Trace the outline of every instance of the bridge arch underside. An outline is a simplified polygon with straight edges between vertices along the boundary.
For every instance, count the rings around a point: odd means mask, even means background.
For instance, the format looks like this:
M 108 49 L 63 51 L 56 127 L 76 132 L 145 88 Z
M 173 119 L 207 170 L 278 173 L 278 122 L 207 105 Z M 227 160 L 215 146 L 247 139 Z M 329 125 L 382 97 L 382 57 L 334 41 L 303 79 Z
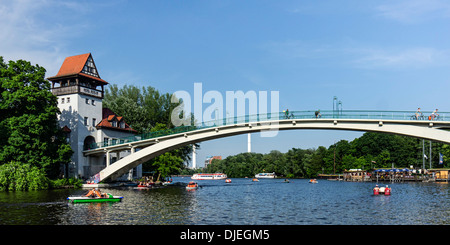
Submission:
M 450 122 L 409 121 L 400 121 L 396 120 L 388 121 L 373 120 L 331 119 L 317 119 L 309 120 L 286 120 L 228 125 L 197 130 L 168 136 L 164 136 L 157 139 L 151 139 L 147 146 L 136 152 L 112 164 L 100 172 L 100 180 L 113 180 L 121 176 L 126 173 L 131 169 L 157 156 L 186 145 L 216 139 L 243 134 L 258 132 L 263 132 L 269 134 L 281 130 L 295 130 L 308 129 L 331 130 L 341 130 L 371 132 L 388 133 L 424 139 L 450 144 Z M 138 147 L 137 141 L 134 147 Z

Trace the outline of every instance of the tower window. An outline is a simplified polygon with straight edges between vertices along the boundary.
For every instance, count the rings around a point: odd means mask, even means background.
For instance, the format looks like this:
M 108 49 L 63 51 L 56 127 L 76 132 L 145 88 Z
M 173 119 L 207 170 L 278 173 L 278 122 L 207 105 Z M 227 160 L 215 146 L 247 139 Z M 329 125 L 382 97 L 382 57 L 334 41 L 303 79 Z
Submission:
M 88 117 L 84 117 L 84 125 L 87 126 L 88 126 Z
M 70 97 L 67 97 L 67 103 L 70 103 Z
M 95 100 L 93 100 L 91 101 L 93 106 L 95 106 Z
M 92 126 L 96 126 L 96 118 L 92 118 Z
M 89 100 L 90 99 L 86 98 L 85 103 L 88 104 L 89 104 Z
M 61 104 L 64 104 L 65 99 L 63 97 L 61 100 Z

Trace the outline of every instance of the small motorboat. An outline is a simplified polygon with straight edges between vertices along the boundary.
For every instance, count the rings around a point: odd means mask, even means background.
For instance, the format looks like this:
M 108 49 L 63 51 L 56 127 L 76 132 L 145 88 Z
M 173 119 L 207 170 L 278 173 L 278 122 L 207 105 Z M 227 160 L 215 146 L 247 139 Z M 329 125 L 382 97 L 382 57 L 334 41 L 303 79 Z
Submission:
M 198 184 L 195 182 L 191 181 L 191 183 L 190 181 L 186 187 L 187 190 L 193 190 L 198 189 Z
M 282 182 L 284 183 L 288 183 L 291 182 L 287 179 L 286 179 Z
M 226 179 L 225 183 L 231 183 L 231 179 Z
M 104 193 L 106 194 L 102 197 L 96 197 L 98 196 L 93 197 L 83 196 L 77 196 L 69 197 L 66 199 L 70 201 L 68 202 L 77 203 L 83 203 L 102 202 L 120 202 L 123 198 L 123 196 L 113 196 L 113 195 L 109 193 Z
M 256 178 L 253 178 L 252 181 L 254 182 L 258 182 L 260 181 Z
M 315 179 L 311 179 L 309 182 L 310 183 L 312 183 L 315 184 L 319 182 Z

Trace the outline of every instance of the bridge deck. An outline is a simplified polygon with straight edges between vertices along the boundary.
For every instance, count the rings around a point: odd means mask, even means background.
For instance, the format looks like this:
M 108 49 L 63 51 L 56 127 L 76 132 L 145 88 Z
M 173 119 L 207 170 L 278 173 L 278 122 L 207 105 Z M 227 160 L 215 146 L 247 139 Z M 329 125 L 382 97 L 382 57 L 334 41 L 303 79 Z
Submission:
M 322 111 L 316 115 L 316 111 L 294 111 L 274 113 L 250 115 L 239 117 L 226 118 L 203 123 L 204 124 L 193 126 L 183 126 L 165 130 L 141 134 L 129 137 L 117 139 L 113 141 L 96 143 L 85 146 L 84 155 L 102 154 L 106 151 L 111 150 L 116 151 L 130 149 L 131 147 L 142 148 L 157 143 L 161 140 L 169 139 L 173 137 L 178 137 L 179 134 L 187 134 L 194 131 L 199 132 L 205 129 L 230 126 L 234 127 L 239 126 L 245 126 L 249 124 L 266 124 L 271 122 L 284 123 L 305 123 L 309 121 L 322 122 L 329 122 L 334 123 L 335 121 L 346 122 L 357 122 L 361 123 L 365 122 L 370 123 L 381 121 L 393 123 L 400 123 L 406 125 L 412 125 L 430 127 L 430 125 L 435 128 L 446 129 L 450 129 L 450 113 L 446 112 L 438 112 L 439 116 L 433 120 L 429 120 L 428 116 L 433 112 L 425 112 L 417 118 L 414 111 L 372 111 L 350 110 L 344 111 Z

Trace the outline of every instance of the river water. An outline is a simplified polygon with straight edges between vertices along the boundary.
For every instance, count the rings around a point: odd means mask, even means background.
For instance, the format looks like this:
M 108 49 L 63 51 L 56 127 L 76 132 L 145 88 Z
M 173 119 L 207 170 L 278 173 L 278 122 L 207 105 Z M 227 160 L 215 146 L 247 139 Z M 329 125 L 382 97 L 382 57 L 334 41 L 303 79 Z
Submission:
M 232 183 L 227 183 L 223 180 L 202 180 L 197 182 L 202 186 L 198 190 L 188 191 L 184 187 L 191 178 L 174 177 L 176 185 L 145 190 L 131 187 L 103 188 L 102 192 L 109 192 L 115 195 L 125 196 L 120 203 L 105 203 L 71 204 L 65 199 L 69 196 L 86 194 L 87 190 L 79 189 L 20 192 L 0 192 L 0 225 L 79 225 L 92 224 L 111 225 L 115 224 L 126 225 L 260 225 L 437 225 L 450 224 L 450 185 L 446 183 L 387 183 L 392 189 L 392 196 L 377 195 L 372 195 L 372 189 L 376 183 L 365 183 L 319 180 L 317 184 L 310 184 L 305 179 L 292 179 L 290 183 L 283 183 L 283 179 L 263 179 L 258 182 L 253 182 L 249 179 L 232 179 Z

